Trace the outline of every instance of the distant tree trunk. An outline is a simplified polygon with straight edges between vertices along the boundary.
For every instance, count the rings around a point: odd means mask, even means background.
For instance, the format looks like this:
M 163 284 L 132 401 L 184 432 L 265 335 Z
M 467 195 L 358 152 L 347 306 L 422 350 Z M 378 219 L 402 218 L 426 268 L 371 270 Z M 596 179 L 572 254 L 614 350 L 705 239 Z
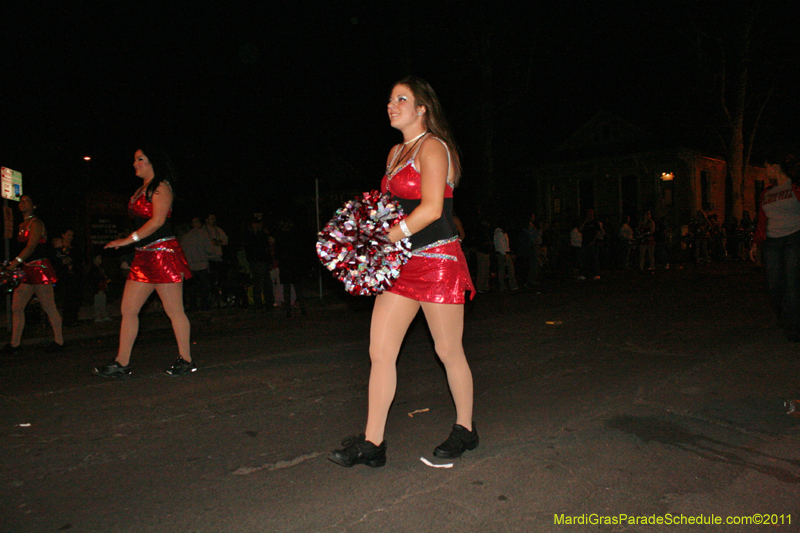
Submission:
M 720 101 L 727 125 L 728 132 L 727 153 L 727 162 L 732 184 L 731 212 L 726 214 L 726 218 L 732 216 L 740 221 L 743 208 L 743 199 L 746 186 L 746 179 L 752 142 L 758 119 L 749 133 L 750 141 L 745 147 L 745 110 L 747 102 L 749 49 L 750 31 L 752 24 L 752 19 L 744 22 L 741 40 L 737 47 L 734 43 L 735 54 L 730 63 L 733 67 L 733 85 L 728 91 L 725 75 L 727 68 L 724 64 L 719 90 Z
M 715 91 L 723 121 L 723 132 L 721 137 L 725 152 L 731 184 L 731 200 L 726 203 L 731 211 L 725 213 L 726 218 L 733 217 L 740 220 L 742 215 L 744 195 L 748 185 L 747 179 L 754 138 L 762 114 L 772 92 L 771 88 L 759 94 L 752 87 L 755 83 L 750 78 L 752 31 L 759 8 L 758 3 L 751 3 L 746 0 L 740 0 L 731 11 L 734 17 L 730 24 L 724 26 L 724 33 L 713 37 L 716 53 L 704 58 L 707 62 L 710 58 L 717 80 Z

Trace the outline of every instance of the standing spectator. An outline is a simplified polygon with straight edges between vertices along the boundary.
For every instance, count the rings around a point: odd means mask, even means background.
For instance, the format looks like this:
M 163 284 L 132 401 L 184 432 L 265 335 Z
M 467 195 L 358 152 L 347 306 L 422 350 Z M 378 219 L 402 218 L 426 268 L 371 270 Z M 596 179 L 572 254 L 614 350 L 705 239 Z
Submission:
M 720 224 L 717 213 L 709 215 L 711 246 L 711 255 L 716 260 L 725 260 L 727 253 L 726 241 L 727 237 L 724 225 Z
M 111 320 L 107 311 L 107 288 L 110 280 L 105 271 L 102 264 L 102 254 L 97 253 L 92 260 L 92 265 L 88 274 L 88 282 L 93 294 L 93 300 L 94 322 L 105 322 Z
M 661 216 L 655 223 L 654 242 L 654 251 L 656 263 L 660 265 L 665 269 L 669 269 L 670 267 L 669 247 L 671 239 L 667 222 L 665 217 Z
M 606 239 L 607 233 L 607 228 L 610 228 L 608 217 L 604 217 L 604 220 L 598 220 L 599 230 L 598 236 L 596 240 L 596 245 L 598 261 L 598 267 L 600 271 L 612 268 L 611 267 L 610 260 L 610 239 Z
M 560 264 L 563 260 L 562 253 L 562 238 L 560 226 L 557 220 L 548 225 L 546 222 L 542 227 L 542 250 L 545 255 L 542 263 L 547 265 L 549 273 L 554 274 L 558 269 Z
M 210 214 L 206 217 L 204 229 L 212 243 L 212 253 L 209 259 L 209 269 L 212 288 L 219 304 L 219 300 L 221 287 L 225 277 L 225 267 L 223 259 L 223 246 L 228 246 L 228 238 L 225 232 L 217 226 L 217 220 L 215 214 Z
M 641 241 L 639 245 L 639 270 L 643 272 L 645 269 L 645 258 L 647 258 L 649 265 L 648 270 L 655 270 L 655 242 L 654 238 L 655 228 L 655 224 L 651 216 L 650 211 L 645 211 L 640 221 L 639 230 Z
M 281 221 L 275 240 L 275 258 L 279 266 L 280 280 L 283 286 L 283 305 L 287 319 L 291 316 L 291 307 L 294 302 L 298 305 L 303 316 L 307 313 L 301 296 L 299 284 L 302 277 L 302 260 L 304 247 L 302 241 L 290 219 L 286 218 Z M 291 294 L 293 291 L 296 295 L 293 303 Z
M 765 165 L 766 176 L 773 184 L 763 191 L 753 243 L 750 252 L 750 257 L 754 262 L 760 245 L 766 274 L 767 285 L 772 305 L 777 315 L 780 326 L 784 329 L 788 342 L 800 342 L 800 187 L 797 180 L 800 175 L 800 158 L 795 154 L 779 149 L 773 149 L 766 158 Z
M 517 254 L 520 259 L 520 264 L 522 271 L 526 273 L 525 287 L 532 287 L 537 284 L 537 280 L 539 269 L 539 259 L 540 247 L 542 240 L 542 232 L 536 227 L 535 220 L 535 215 L 531 214 L 525 225 L 520 232 L 519 245 L 517 248 Z
M 588 279 L 600 279 L 599 272 L 599 251 L 600 241 L 603 236 L 603 229 L 596 217 L 593 209 L 588 209 L 581 229 L 582 241 L 581 249 L 580 272 L 581 277 Z
M 618 232 L 619 258 L 619 262 L 621 270 L 627 270 L 629 265 L 630 256 L 630 252 L 634 242 L 634 237 L 633 230 L 630 225 L 630 216 L 624 216 L 623 221 Z
M 576 220 L 571 229 L 569 235 L 570 250 L 569 257 L 569 268 L 573 271 L 573 275 L 578 274 L 578 280 L 584 280 L 587 278 L 582 274 L 581 256 L 582 258 L 581 252 L 583 236 L 582 237 L 581 228 L 582 224 L 580 220 Z
M 504 228 L 498 226 L 494 231 L 494 244 L 498 265 L 498 269 L 497 273 L 499 289 L 502 292 L 507 291 L 506 282 L 512 291 L 518 290 L 513 260 L 511 256 L 510 246 L 508 236 Z
M 270 242 L 271 261 L 270 278 L 272 286 L 273 296 L 273 306 L 277 308 L 282 307 L 284 303 L 284 287 L 281 280 L 279 263 L 276 256 L 275 242 L 273 238 Z M 289 302 L 291 306 L 296 303 L 296 292 L 293 286 L 291 286 L 289 292 Z
M 79 323 L 79 313 L 82 299 L 81 280 L 81 264 L 80 257 L 73 246 L 74 234 L 73 229 L 68 229 L 61 234 L 61 246 L 55 249 L 55 255 L 53 265 L 56 271 L 59 281 L 56 286 L 56 294 L 63 311 L 63 325 L 67 327 L 76 327 Z
M 244 249 L 251 276 L 254 310 L 263 311 L 269 298 L 270 288 L 266 283 L 267 267 L 270 259 L 269 254 L 269 237 L 263 226 L 263 220 L 259 217 L 254 217 L 251 221 L 249 230 L 244 237 Z
M 550 246 L 551 230 L 549 224 L 546 222 L 542 222 L 540 226 L 541 242 L 539 249 L 539 264 L 540 272 L 544 267 L 548 266 L 550 254 L 551 254 Z
M 709 245 L 710 223 L 705 213 L 701 210 L 697 210 L 696 215 L 690 226 L 693 239 L 694 253 L 694 258 L 697 265 L 703 265 L 709 263 Z
M 191 229 L 181 238 L 180 242 L 192 273 L 192 278 L 186 281 L 186 288 L 188 308 L 194 309 L 199 305 L 200 310 L 206 310 L 210 309 L 211 281 L 209 269 L 210 259 L 217 251 L 208 233 L 202 227 L 199 217 L 194 217 L 191 222 Z
M 492 231 L 488 221 L 482 217 L 477 229 L 475 242 L 476 244 L 475 248 L 477 268 L 476 275 L 476 291 L 479 293 L 485 293 L 489 291 L 489 282 L 491 266 L 491 255 L 494 249 Z

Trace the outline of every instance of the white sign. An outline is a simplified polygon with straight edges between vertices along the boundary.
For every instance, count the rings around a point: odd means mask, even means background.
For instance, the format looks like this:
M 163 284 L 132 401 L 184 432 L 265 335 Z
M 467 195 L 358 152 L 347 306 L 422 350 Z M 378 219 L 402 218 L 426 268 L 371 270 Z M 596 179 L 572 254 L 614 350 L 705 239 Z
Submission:
M 19 201 L 22 195 L 22 173 L 5 167 L 0 168 L 0 172 L 2 191 L 2 198 L 10 200 Z

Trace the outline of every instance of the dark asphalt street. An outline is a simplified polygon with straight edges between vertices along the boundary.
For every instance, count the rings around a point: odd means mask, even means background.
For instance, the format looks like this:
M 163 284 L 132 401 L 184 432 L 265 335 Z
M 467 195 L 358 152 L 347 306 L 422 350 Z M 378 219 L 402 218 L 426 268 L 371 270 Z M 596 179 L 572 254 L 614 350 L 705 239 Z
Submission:
M 465 345 L 475 378 L 476 418 L 482 444 L 446 470 L 421 463 L 448 434 L 455 413 L 424 322 L 416 321 L 401 352 L 397 395 L 387 426 L 387 465 L 380 469 L 338 467 L 325 458 L 344 436 L 363 431 L 368 371 L 369 300 L 338 300 L 310 305 L 309 316 L 287 319 L 281 314 L 251 314 L 232 309 L 192 318 L 197 374 L 175 379 L 162 374 L 175 357 L 174 340 L 162 314 L 148 314 L 134 357 L 136 380 L 112 383 L 91 375 L 90 368 L 109 359 L 115 350 L 114 323 L 95 330 L 92 325 L 73 331 L 67 353 L 47 356 L 31 344 L 24 354 L 0 359 L 0 532 L 16 532 L 553 532 L 800 531 L 800 419 L 785 414 L 782 399 L 800 397 L 800 345 L 787 343 L 769 311 L 760 275 L 748 264 L 731 262 L 699 269 L 693 266 L 641 276 L 618 272 L 595 282 L 562 281 L 537 291 L 479 295 L 467 309 Z M 689 516 L 751 521 L 760 512 L 777 525 L 688 525 Z M 634 524 L 631 518 L 682 521 L 680 525 Z M 573 520 L 596 520 L 609 523 L 568 525 Z

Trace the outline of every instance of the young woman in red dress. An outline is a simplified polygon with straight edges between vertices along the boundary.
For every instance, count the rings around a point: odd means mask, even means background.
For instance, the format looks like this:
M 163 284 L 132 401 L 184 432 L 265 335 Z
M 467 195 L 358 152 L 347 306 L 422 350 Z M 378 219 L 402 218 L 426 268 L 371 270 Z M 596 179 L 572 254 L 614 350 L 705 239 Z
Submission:
M 46 256 L 47 233 L 44 225 L 35 215 L 35 204 L 30 195 L 24 195 L 20 198 L 19 209 L 23 216 L 17 240 L 23 248 L 8 266 L 9 271 L 21 267 L 25 274 L 23 280 L 14 291 L 12 303 L 12 331 L 11 342 L 5 345 L 0 352 L 7 354 L 13 354 L 19 351 L 25 323 L 25 308 L 34 294 L 50 320 L 55 340 L 44 350 L 50 352 L 63 350 L 62 320 L 55 303 L 53 286 L 57 279 L 55 271 Z
M 402 206 L 408 218 L 391 229 L 389 235 L 392 243 L 408 237 L 412 244 L 412 257 L 402 268 L 400 276 L 390 290 L 377 296 L 373 309 L 369 348 L 371 363 L 368 410 L 365 433 L 342 441 L 344 448 L 330 453 L 329 459 L 347 468 L 360 463 L 376 467 L 385 465 L 384 429 L 396 389 L 396 362 L 407 329 L 421 308 L 435 342 L 436 352 L 445 367 L 449 386 L 456 408 L 456 422 L 448 439 L 434 450 L 434 455 L 443 458 L 459 457 L 465 451 L 477 448 L 479 441 L 473 422 L 473 380 L 462 345 L 465 291 L 475 292 L 458 238 L 458 231 L 453 218 L 453 191 L 461 175 L 458 153 L 436 94 L 426 81 L 410 76 L 393 85 L 387 109 L 391 126 L 403 133 L 403 142 L 392 148 L 387 159 L 387 170 L 382 182 L 382 192 L 388 191 Z
M 118 353 L 115 359 L 107 365 L 93 369 L 96 375 L 107 378 L 126 379 L 132 375 L 129 365 L 132 349 L 139 330 L 139 311 L 153 291 L 157 293 L 172 324 L 178 347 L 179 355 L 175 362 L 166 372 L 172 376 L 184 375 L 196 371 L 190 352 L 190 324 L 183 307 L 183 280 L 191 277 L 190 269 L 179 243 L 169 224 L 173 199 L 173 192 L 169 181 L 172 176 L 171 167 L 165 157 L 155 150 L 144 151 L 140 149 L 135 152 L 134 163 L 135 174 L 144 181 L 129 202 L 129 211 L 134 219 L 137 230 L 127 237 L 109 242 L 104 248 L 117 248 L 130 245 L 135 245 L 135 255 L 122 297 L 121 310 L 122 318 Z

